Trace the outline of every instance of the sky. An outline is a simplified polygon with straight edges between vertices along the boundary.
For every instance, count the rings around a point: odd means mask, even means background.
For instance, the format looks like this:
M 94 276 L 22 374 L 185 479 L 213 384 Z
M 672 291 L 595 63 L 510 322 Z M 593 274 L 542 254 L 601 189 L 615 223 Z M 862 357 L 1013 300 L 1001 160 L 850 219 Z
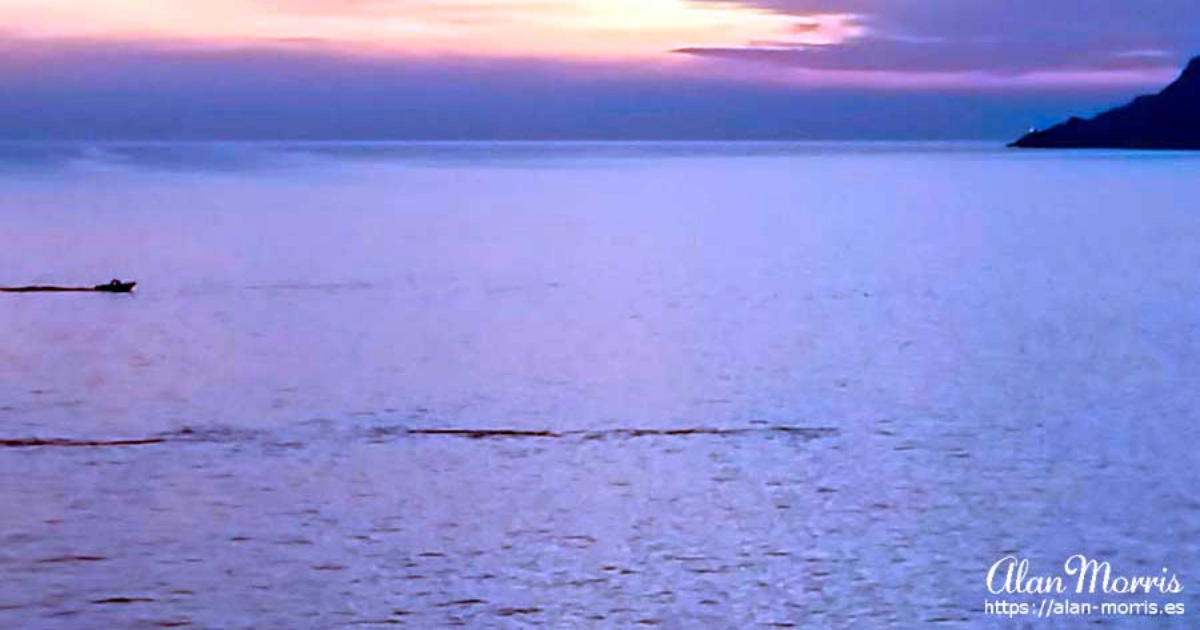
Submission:
M 1075 113 L 1092 112 L 1168 83 L 1192 54 L 1200 52 L 1200 2 L 1191 0 L 509 0 L 0 0 L 0 138 L 218 139 L 584 139 L 1003 138 Z

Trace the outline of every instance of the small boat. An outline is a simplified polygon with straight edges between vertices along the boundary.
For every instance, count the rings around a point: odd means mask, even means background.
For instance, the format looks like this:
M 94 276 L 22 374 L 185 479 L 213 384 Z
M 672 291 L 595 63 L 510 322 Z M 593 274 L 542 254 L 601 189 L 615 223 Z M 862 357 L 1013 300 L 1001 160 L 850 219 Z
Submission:
M 71 292 L 132 293 L 138 283 L 134 282 L 126 282 L 115 279 L 105 284 L 96 285 L 92 287 L 68 287 L 39 285 L 12 287 L 0 287 L 0 292 L 13 293 L 48 293 Z
M 131 293 L 138 283 L 134 282 L 124 282 L 117 279 L 113 279 L 109 283 L 94 286 L 93 290 L 98 292 L 119 293 Z

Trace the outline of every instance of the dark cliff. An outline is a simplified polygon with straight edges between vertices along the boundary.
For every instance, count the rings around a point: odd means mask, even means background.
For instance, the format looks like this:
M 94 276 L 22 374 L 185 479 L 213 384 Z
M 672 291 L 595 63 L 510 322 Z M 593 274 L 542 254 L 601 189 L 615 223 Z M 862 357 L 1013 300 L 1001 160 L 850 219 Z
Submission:
M 1088 120 L 1076 117 L 1046 130 L 1032 132 L 1009 145 L 1021 148 L 1107 148 L 1130 149 L 1200 149 L 1200 57 L 1196 57 L 1189 64 L 1177 80 L 1157 94 L 1138 97 L 1128 104 L 1108 111 Z

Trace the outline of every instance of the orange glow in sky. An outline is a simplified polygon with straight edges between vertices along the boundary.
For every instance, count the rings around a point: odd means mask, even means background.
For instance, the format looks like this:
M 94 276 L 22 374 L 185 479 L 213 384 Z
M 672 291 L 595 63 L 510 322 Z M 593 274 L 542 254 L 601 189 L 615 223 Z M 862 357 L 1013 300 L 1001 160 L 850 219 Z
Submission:
M 313 40 L 334 45 L 419 54 L 597 60 L 655 58 L 667 59 L 669 50 L 685 46 L 737 46 L 756 41 L 782 41 L 817 44 L 839 42 L 857 34 L 847 18 L 840 16 L 797 17 L 731 3 L 682 0 L 99 0 L 0 0 L 0 21 L 7 33 L 27 37 L 61 37 L 114 39 L 163 39 L 189 42 L 232 43 Z

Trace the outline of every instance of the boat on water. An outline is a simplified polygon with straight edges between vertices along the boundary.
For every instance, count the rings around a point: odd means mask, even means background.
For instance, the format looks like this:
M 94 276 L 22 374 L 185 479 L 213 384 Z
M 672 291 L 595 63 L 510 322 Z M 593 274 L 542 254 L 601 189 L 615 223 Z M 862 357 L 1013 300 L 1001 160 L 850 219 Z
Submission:
M 137 282 L 124 282 L 117 279 L 113 279 L 109 283 L 94 286 L 93 290 L 98 292 L 119 293 L 130 293 L 136 288 Z
M 132 293 L 137 285 L 136 282 L 114 279 L 109 282 L 89 287 L 70 287 L 38 285 L 11 287 L 0 287 L 0 292 L 15 293 L 48 293 L 73 292 Z

